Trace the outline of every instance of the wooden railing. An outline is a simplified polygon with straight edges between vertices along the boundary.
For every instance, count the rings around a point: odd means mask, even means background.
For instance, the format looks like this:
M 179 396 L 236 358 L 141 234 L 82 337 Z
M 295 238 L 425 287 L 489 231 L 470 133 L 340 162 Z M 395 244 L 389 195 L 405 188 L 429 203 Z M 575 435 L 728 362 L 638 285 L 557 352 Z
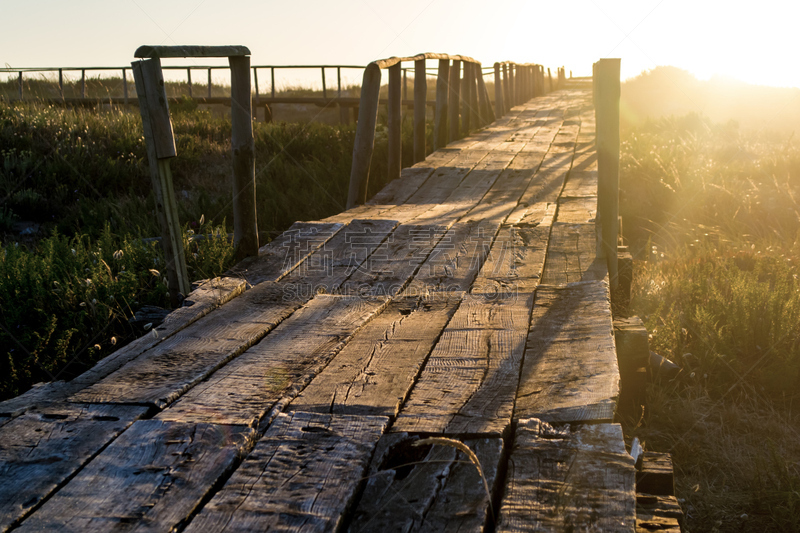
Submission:
M 347 203 L 348 209 L 366 201 L 370 165 L 373 152 L 381 83 L 381 69 L 389 70 L 388 91 L 388 180 L 399 178 L 401 167 L 401 66 L 403 62 L 414 62 L 414 125 L 413 162 L 423 161 L 426 154 L 425 126 L 427 102 L 426 60 L 437 60 L 436 99 L 434 103 L 434 149 L 440 148 L 503 115 L 513 106 L 555 89 L 549 68 L 546 76 L 543 66 L 533 64 L 495 63 L 489 74 L 494 73 L 495 100 L 493 108 L 483 78 L 484 74 L 481 64 L 473 58 L 457 55 L 427 53 L 409 57 L 395 57 L 373 61 L 364 70 L 359 108 L 359 116 L 354 147 Z M 557 85 L 564 81 L 564 68 L 559 68 Z
M 616 289 L 619 277 L 618 272 L 619 202 L 619 165 L 620 143 L 619 118 L 620 86 L 620 58 L 605 58 L 593 64 L 593 97 L 596 116 L 596 146 L 598 159 L 597 220 L 599 228 L 598 256 L 606 258 L 611 288 Z

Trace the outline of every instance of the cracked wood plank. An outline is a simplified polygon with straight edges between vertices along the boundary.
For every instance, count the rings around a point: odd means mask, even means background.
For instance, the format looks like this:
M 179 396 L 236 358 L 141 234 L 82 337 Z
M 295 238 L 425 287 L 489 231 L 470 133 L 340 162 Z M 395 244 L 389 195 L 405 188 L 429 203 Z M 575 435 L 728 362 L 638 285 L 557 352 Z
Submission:
M 407 296 L 424 296 L 434 292 L 466 292 L 472 284 L 488 253 L 497 231 L 497 225 L 480 220 L 471 220 L 464 223 L 459 221 L 449 228 L 440 230 L 440 239 L 402 293 Z
M 434 247 L 447 232 L 445 227 L 438 225 L 401 224 L 372 254 L 366 263 L 349 277 L 338 289 L 339 293 L 368 297 L 383 296 L 393 296 L 403 290 L 408 282 L 420 266 L 428 257 Z
M 401 410 L 393 427 L 392 432 L 502 435 L 510 423 L 533 298 L 533 293 L 507 293 L 503 294 L 476 294 L 466 297 L 441 335 L 405 405 Z
M 597 257 L 597 227 L 595 223 L 581 224 L 564 223 L 556 222 L 552 228 L 546 259 L 542 283 L 550 285 L 564 285 L 575 282 L 600 280 L 607 279 L 607 270 L 605 258 Z
M 0 531 L 6 531 L 29 513 L 88 462 L 101 450 L 138 418 L 146 414 L 146 408 L 133 406 L 87 406 L 68 404 L 64 405 L 52 405 L 39 409 L 32 409 L 0 427 L 0 519 Z
M 619 392 L 619 374 L 613 334 L 608 285 L 605 281 L 574 283 L 565 287 L 538 287 L 526 347 L 515 410 L 515 418 L 537 418 L 549 422 L 569 422 L 610 421 L 613 417 Z
M 320 374 L 316 376 L 290 405 L 293 410 L 343 414 L 395 416 L 413 384 L 425 359 L 438 339 L 441 332 L 459 305 L 462 293 L 440 294 L 427 298 L 407 297 L 392 301 L 387 308 L 360 331 Z
M 494 242 L 487 258 L 471 289 L 472 293 L 491 294 L 508 294 L 532 292 L 538 285 L 541 279 L 550 232 L 550 224 L 532 226 L 502 226 Z
M 366 486 L 354 510 L 348 531 L 355 533 L 376 531 L 391 532 L 434 531 L 484 531 L 487 523 L 493 520 L 485 487 L 476 467 L 462 451 L 441 444 L 413 446 L 419 439 L 401 433 L 385 435 L 380 440 L 370 467 Z M 490 492 L 495 486 L 504 443 L 501 438 L 481 438 L 462 441 L 476 454 Z
M 230 478 L 186 528 L 187 533 L 212 531 L 221 532 L 278 530 L 283 531 L 335 531 L 340 525 L 344 515 L 354 498 L 376 444 L 388 422 L 386 417 L 341 416 L 298 412 L 280 413 L 264 436 Z
M 135 340 L 99 361 L 95 366 L 68 382 L 57 381 L 35 386 L 24 394 L 0 403 L 0 413 L 17 416 L 37 406 L 43 407 L 52 403 L 63 402 L 66 398 L 99 381 L 162 342 L 166 339 L 197 321 L 213 310 L 241 294 L 245 289 L 245 282 L 238 279 L 222 277 L 203 281 L 187 298 L 183 306 L 171 312 L 165 319 L 163 323 L 155 328 L 155 334 L 151 332 Z
M 557 430 L 536 418 L 519 421 L 508 465 L 507 484 L 501 504 L 497 533 L 535 531 L 570 532 L 577 531 L 634 532 L 636 523 L 636 501 L 634 485 L 635 470 L 632 458 L 626 453 L 621 429 L 618 424 L 583 425 L 574 430 L 567 427 Z
M 320 291 L 330 286 L 338 286 L 367 259 L 396 225 L 396 221 L 372 221 L 356 220 L 335 234 L 328 242 L 331 248 L 321 247 L 277 283 L 265 281 L 182 331 L 97 383 L 72 396 L 69 401 L 97 403 L 129 403 L 150 404 L 163 409 L 192 387 L 257 342 Z
M 210 312 L 243 293 L 248 287 L 264 281 L 276 281 L 304 260 L 341 228 L 342 224 L 295 223 L 292 227 L 270 243 L 261 247 L 258 256 L 238 265 L 223 277 L 202 281 L 186 298 L 182 306 L 168 314 L 163 323 L 147 334 L 104 358 L 93 367 L 69 382 L 54 382 L 32 389 L 22 396 L 0 403 L 0 413 L 6 412 L 15 416 L 34 406 L 61 401 L 87 387 L 94 384 L 206 315 Z
M 57 531 L 104 532 L 113 530 L 170 531 L 187 519 L 220 478 L 232 468 L 243 445 L 251 436 L 252 431 L 243 427 L 202 424 L 186 424 L 153 420 L 136 422 L 32 515 L 17 531 Z
M 174 404 L 158 415 L 158 419 L 191 422 L 212 422 L 226 424 L 254 425 L 283 397 L 293 398 L 316 373 L 320 371 L 357 331 L 386 305 L 385 299 L 368 299 L 352 296 L 318 295 L 281 324 L 262 341 L 197 385 Z

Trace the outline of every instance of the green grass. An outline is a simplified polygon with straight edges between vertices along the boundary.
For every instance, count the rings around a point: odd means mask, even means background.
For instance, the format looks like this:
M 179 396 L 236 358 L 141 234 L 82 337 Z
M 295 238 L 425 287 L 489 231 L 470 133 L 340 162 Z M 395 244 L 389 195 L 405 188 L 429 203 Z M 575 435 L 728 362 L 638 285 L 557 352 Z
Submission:
M 800 400 L 800 213 L 800 145 L 792 135 L 740 130 L 734 123 L 716 124 L 699 114 L 648 121 L 623 131 L 621 162 L 621 210 L 625 233 L 636 256 L 632 313 L 643 317 L 651 334 L 651 349 L 685 367 L 684 377 L 677 383 L 654 384 L 649 391 L 649 411 L 643 426 L 629 430 L 646 441 L 648 449 L 672 452 L 675 463 L 677 491 L 684 504 L 687 531 L 797 531 L 800 527 L 800 423 L 792 406 Z

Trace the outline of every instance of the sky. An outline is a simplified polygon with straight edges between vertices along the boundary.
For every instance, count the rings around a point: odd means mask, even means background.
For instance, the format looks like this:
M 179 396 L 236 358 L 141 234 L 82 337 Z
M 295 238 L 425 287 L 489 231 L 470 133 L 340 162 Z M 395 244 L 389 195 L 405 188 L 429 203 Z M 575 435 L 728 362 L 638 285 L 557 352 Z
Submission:
M 800 88 L 800 70 L 786 60 L 794 56 L 800 3 L 768 0 L 754 3 L 689 0 L 576 0 L 568 1 L 478 0 L 406 0 L 402 2 L 367 0 L 279 0 L 0 0 L 0 66 L 44 67 L 128 66 L 135 50 L 141 44 L 243 44 L 252 51 L 252 65 L 319 64 L 365 64 L 374 59 L 428 52 L 439 52 L 472 56 L 487 66 L 497 61 L 534 62 L 553 68 L 563 65 L 576 76 L 591 74 L 591 63 L 602 57 L 621 57 L 623 80 L 660 65 L 683 67 L 703 80 L 715 75 L 766 85 Z M 208 59 L 172 60 L 173 64 L 211 65 Z M 346 80 L 360 81 L 360 73 L 347 71 Z

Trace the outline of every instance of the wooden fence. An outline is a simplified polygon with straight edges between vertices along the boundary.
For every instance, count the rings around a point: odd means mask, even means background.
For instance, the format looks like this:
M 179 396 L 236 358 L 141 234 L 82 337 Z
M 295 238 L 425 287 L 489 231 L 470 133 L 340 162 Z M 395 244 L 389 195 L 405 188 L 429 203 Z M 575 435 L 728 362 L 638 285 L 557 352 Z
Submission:
M 438 60 L 436 83 L 436 98 L 434 102 L 434 149 L 442 147 L 503 115 L 513 106 L 550 91 L 565 81 L 563 68 L 558 69 L 558 78 L 555 83 L 548 68 L 546 76 L 543 66 L 533 64 L 495 63 L 489 74 L 494 74 L 495 101 L 493 107 L 484 80 L 483 68 L 479 62 L 467 56 L 427 53 L 409 57 L 395 57 L 373 61 L 364 70 L 359 107 L 360 119 L 357 126 L 347 203 L 348 209 L 366 201 L 369 171 L 373 150 L 378 110 L 380 102 L 381 70 L 389 70 L 388 90 L 388 180 L 400 177 L 402 105 L 400 86 L 402 62 L 414 62 L 414 123 L 413 162 L 420 162 L 426 157 L 425 125 L 427 102 L 426 60 Z
M 251 65 L 253 84 L 253 117 L 258 108 L 263 106 L 265 122 L 272 119 L 272 105 L 297 104 L 313 105 L 324 108 L 339 107 L 341 123 L 348 123 L 351 119 L 357 121 L 360 98 L 346 96 L 347 89 L 342 82 L 342 70 L 364 70 L 364 65 Z M 94 67 L 83 67 L 0 68 L 0 74 L 15 74 L 17 79 L 17 89 L 15 97 L 8 98 L 11 102 L 30 100 L 56 105 L 80 106 L 101 104 L 124 105 L 138 105 L 136 94 L 129 84 L 130 67 Z M 231 106 L 231 96 L 212 96 L 212 71 L 229 70 L 230 66 L 186 65 L 161 65 L 163 71 L 186 72 L 187 94 L 168 97 L 168 101 L 174 103 L 187 97 L 200 104 Z M 320 72 L 321 96 L 278 96 L 275 71 L 292 70 L 316 70 Z M 87 96 L 87 74 L 117 72 L 121 74 L 122 96 Z M 58 97 L 30 96 L 25 89 L 25 76 L 53 74 L 58 74 Z M 402 106 L 412 109 L 416 100 L 408 98 L 408 72 L 413 71 L 416 77 L 417 71 L 413 68 L 402 68 Z M 68 97 L 65 93 L 65 74 L 80 73 L 78 96 Z M 200 71 L 205 73 L 207 78 L 205 90 L 202 94 L 198 91 L 192 74 Z M 485 67 L 480 70 L 483 77 L 495 74 L 495 84 L 497 77 L 496 68 Z M 515 63 L 501 63 L 506 66 L 507 75 L 514 79 Z M 438 70 L 426 68 L 426 76 L 438 76 Z M 329 74 L 335 70 L 336 84 L 330 85 Z M 264 76 L 268 71 L 269 87 L 263 84 Z M 388 104 L 388 99 L 381 99 L 380 104 Z M 539 84 L 542 90 L 545 83 L 543 79 Z M 435 103 L 431 101 L 426 103 L 431 108 Z M 263 81 L 259 84 L 259 72 Z M 560 77 L 558 83 L 564 83 Z

